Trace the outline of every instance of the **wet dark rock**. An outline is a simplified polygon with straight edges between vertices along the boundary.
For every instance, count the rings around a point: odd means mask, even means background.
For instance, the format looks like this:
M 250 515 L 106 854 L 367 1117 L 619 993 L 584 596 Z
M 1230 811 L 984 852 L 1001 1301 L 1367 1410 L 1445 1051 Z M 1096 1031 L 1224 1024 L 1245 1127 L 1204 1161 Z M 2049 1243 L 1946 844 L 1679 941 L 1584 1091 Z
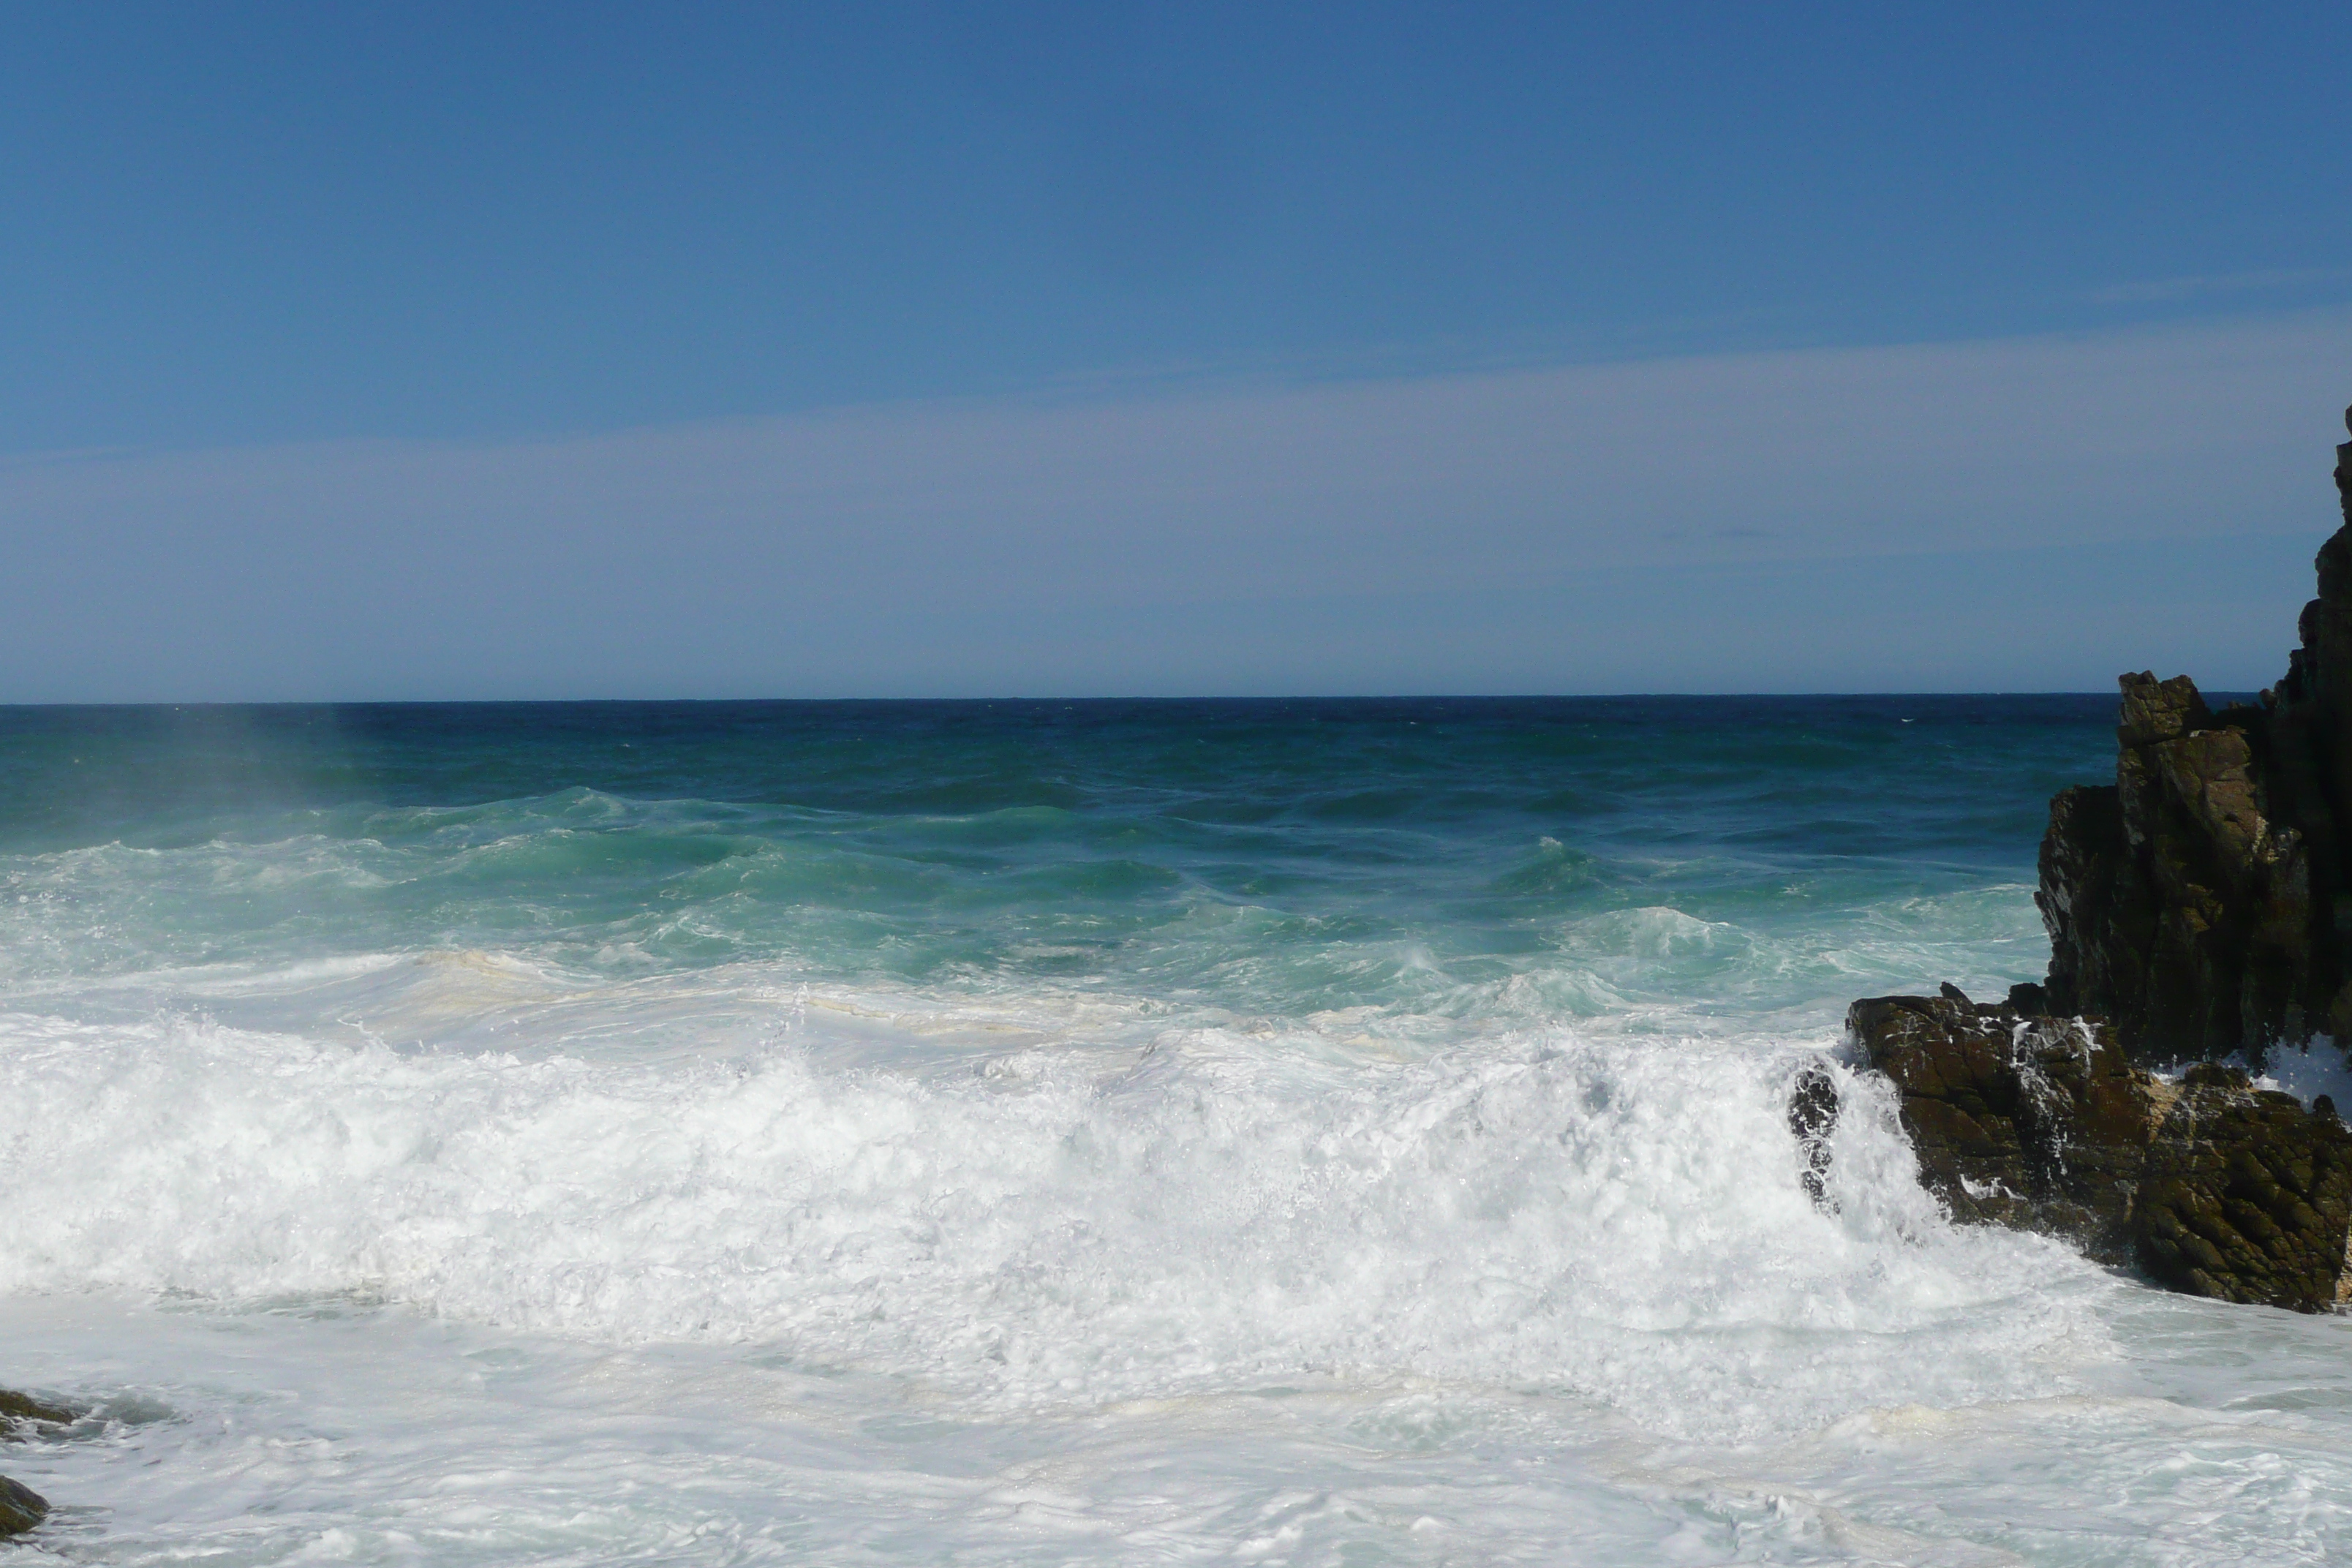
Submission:
M 2286 676 L 2257 703 L 2212 708 L 2188 677 L 2121 676 L 2115 784 L 2067 788 L 2052 800 L 2035 898 L 2053 943 L 2046 981 L 2012 987 L 2004 1005 L 1979 1005 L 1949 983 L 1934 997 L 1884 997 L 1854 1003 L 1848 1026 L 1872 1067 L 1893 1080 L 1924 1182 L 1959 1220 L 2004 1224 L 2070 1238 L 2104 1261 L 2129 1262 L 2171 1288 L 2223 1300 L 2318 1310 L 2348 1300 L 2347 1245 L 2352 1224 L 2352 1136 L 2325 1095 L 2307 1110 L 2291 1096 L 2255 1090 L 2245 1072 L 2215 1058 L 2255 1060 L 2280 1042 L 2352 1041 L 2352 442 L 2336 447 L 2336 479 L 2345 522 L 2316 552 L 2317 596 L 2303 608 Z M 2147 1068 L 2189 1061 L 2176 1084 Z
M 2037 1015 L 2044 1015 L 2053 1012 L 2046 991 L 2042 985 L 2032 983 L 2021 983 L 2011 987 L 2007 998 L 2006 1005 L 2012 1012 Z
M 77 1421 L 77 1414 L 68 1407 L 14 1390 L 0 1389 L 0 1437 L 21 1437 L 47 1427 L 65 1427 Z M 0 1538 L 32 1530 L 45 1519 L 50 1506 L 40 1496 L 14 1479 L 0 1476 Z
M 59 1426 L 70 1425 L 77 1419 L 75 1412 L 63 1406 L 13 1390 L 0 1389 L 0 1420 L 11 1424 L 35 1423 Z
M 2352 1213 L 2352 1136 L 2334 1116 L 2308 1112 L 2294 1097 L 2193 1076 L 2168 1110 L 2151 1147 L 2137 1201 L 2136 1260 L 2152 1278 L 2177 1289 L 2225 1300 L 2322 1310 L 2347 1299 L 2346 1217 Z
M 2149 672 L 2122 676 L 2116 784 L 2070 788 L 2054 798 L 2041 853 L 2038 900 L 2053 948 L 2040 1012 L 2103 1016 L 2128 1053 L 2144 1061 L 2217 1057 L 2325 1035 L 2352 1040 L 2352 442 L 2338 447 L 2336 478 L 2346 523 L 2321 548 L 2315 560 L 2319 595 L 2304 607 L 2286 677 L 2256 705 L 2232 704 L 2215 712 L 2186 675 L 2159 681 Z
M 1825 1068 L 1816 1065 L 1805 1068 L 1793 1081 L 1789 1097 L 1788 1120 L 1792 1136 L 1797 1140 L 1802 1161 L 1799 1177 L 1815 1206 L 1830 1210 L 1835 1205 L 1826 1191 L 1832 1158 L 1831 1140 L 1842 1104 L 1836 1082 Z
M 1849 1009 L 1848 1026 L 1870 1066 L 1893 1081 L 1924 1182 L 1962 1222 L 1995 1223 L 2063 1237 L 2102 1261 L 2134 1264 L 2159 1283 L 2193 1294 L 2308 1310 L 2327 1310 L 2347 1298 L 2347 1238 L 2352 1236 L 2352 1135 L 2329 1108 L 2306 1110 L 2292 1096 L 2253 1089 L 2242 1070 L 2210 1063 L 2191 1067 L 2177 1086 L 2130 1062 L 2105 1023 L 1969 1004 L 1950 996 L 1866 998 Z
M 1877 997 L 1853 1003 L 1847 1020 L 1871 1067 L 1893 1080 L 1925 1182 L 1962 1221 L 1998 1223 L 2067 1237 L 2103 1261 L 2126 1262 L 2131 1258 L 2132 1191 L 2144 1162 L 2154 1121 L 2144 1074 L 2135 1074 L 2101 1024 L 2018 1014 L 1939 997 Z
M 31 1489 L 10 1479 L 0 1477 L 0 1536 L 19 1534 L 35 1528 L 46 1518 L 49 1510 L 47 1502 Z

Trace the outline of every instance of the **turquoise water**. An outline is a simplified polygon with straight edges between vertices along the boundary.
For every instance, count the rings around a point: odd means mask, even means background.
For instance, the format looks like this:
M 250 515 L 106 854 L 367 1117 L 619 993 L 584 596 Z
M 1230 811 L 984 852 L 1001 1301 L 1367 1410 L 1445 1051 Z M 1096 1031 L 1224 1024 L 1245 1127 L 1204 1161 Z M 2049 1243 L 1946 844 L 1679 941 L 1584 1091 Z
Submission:
M 619 705 L 0 710 L 0 1374 L 85 1406 L 77 1434 L 0 1457 L 63 1506 L 41 1553 L 110 1562 L 1545 1563 L 2320 1563 L 2352 1554 L 2352 1346 L 2345 1323 L 2167 1298 L 2038 1238 L 1953 1228 L 1918 1188 L 1885 1091 L 1845 1059 L 1839 1020 L 1852 997 L 1955 981 L 1990 994 L 2043 968 L 2032 863 L 2050 794 L 2112 768 L 2113 699 L 2109 697 Z M 1827 1212 L 1806 1199 L 1783 1109 L 1792 1074 L 1825 1061 L 1845 1091 Z
M 2105 767 L 2113 704 L 2097 698 L 564 706 L 16 711 L 0 721 L 0 842 L 15 911 L 7 980 L 21 985 L 199 963 L 291 962 L 331 952 L 496 948 L 614 978 L 747 961 L 790 965 L 803 978 L 949 987 L 1078 989 L 1282 1016 L 1347 1007 L 1465 1018 L 1519 980 L 1578 1015 L 1642 1004 L 1843 1007 L 1860 970 L 1917 984 L 1926 952 L 1956 941 L 1952 973 L 1982 983 L 2039 975 L 2036 927 L 2021 900 L 2050 793 Z

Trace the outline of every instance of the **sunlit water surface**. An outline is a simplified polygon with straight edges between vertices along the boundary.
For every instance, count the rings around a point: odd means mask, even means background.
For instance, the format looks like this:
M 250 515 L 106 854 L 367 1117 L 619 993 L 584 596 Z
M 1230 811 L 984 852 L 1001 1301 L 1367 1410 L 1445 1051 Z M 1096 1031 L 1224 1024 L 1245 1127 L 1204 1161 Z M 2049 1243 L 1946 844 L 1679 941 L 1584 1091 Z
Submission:
M 1952 979 L 1991 994 L 2043 966 L 2031 865 L 2049 794 L 2112 767 L 2112 700 L 2051 698 L 0 710 L 0 1376 L 89 1411 L 72 1434 L 14 1445 L 0 1464 L 58 1504 L 52 1524 L 0 1558 L 132 1563 L 2311 1563 L 2352 1561 L 2352 1323 L 2171 1298 L 2035 1238 L 1951 1227 L 1917 1186 L 1886 1095 L 1840 1054 L 1847 1000 Z M 1790 1075 L 1826 1053 L 1847 1087 L 1826 1213 L 1807 1201 L 1783 1111 Z

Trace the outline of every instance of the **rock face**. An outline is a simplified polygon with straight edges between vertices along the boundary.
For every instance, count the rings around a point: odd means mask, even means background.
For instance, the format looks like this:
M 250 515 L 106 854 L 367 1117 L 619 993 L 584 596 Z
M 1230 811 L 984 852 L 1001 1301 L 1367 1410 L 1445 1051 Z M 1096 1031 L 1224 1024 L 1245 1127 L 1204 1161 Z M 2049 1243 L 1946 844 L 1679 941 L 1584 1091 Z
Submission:
M 2313 1112 L 2290 1095 L 2249 1089 L 2243 1074 L 2210 1065 L 2189 1068 L 2183 1088 L 2164 1112 L 2141 1172 L 2133 1220 L 2134 1258 L 2156 1280 L 2189 1294 L 2318 1311 L 2352 1300 L 2352 1273 L 2347 1273 L 2347 1217 L 2352 1214 L 2352 1137 L 2331 1110 Z
M 1788 1116 L 1790 1128 L 1804 1160 L 1800 1178 L 1814 1205 L 1824 1207 L 1832 1205 L 1827 1185 L 1832 1159 L 1831 1140 L 1839 1110 L 1839 1095 L 1835 1081 L 1824 1068 L 1814 1065 L 1801 1073 L 1791 1088 Z
M 2046 992 L 2053 1012 L 2104 1016 L 2127 1052 L 2143 1059 L 2211 1058 L 2321 1034 L 2352 1040 L 2352 442 L 2338 447 L 2336 478 L 2346 522 L 2317 552 L 2318 596 L 2305 607 L 2286 677 L 2256 704 L 2211 710 L 2188 677 L 2123 676 L 2116 784 L 2072 788 L 2055 797 L 2041 853 L 2038 902 L 2053 944 Z
M 1847 1024 L 1872 1067 L 1892 1079 L 1901 1096 L 1901 1116 L 1920 1162 L 1924 1180 L 1961 1220 L 2000 1223 L 2069 1237 L 2104 1261 L 2123 1262 L 2130 1257 L 2131 1192 L 2150 1139 L 2151 1115 L 2147 1093 L 2102 1025 L 2025 1015 L 1941 996 L 1874 998 L 1853 1004 Z
M 1925 1182 L 1960 1220 L 2000 1223 L 2068 1238 L 2102 1261 L 2136 1264 L 2159 1282 L 2193 1294 L 2315 1312 L 2352 1298 L 2347 1255 L 2352 1234 L 2352 1135 L 2326 1103 L 2307 1111 L 2293 1096 L 2253 1090 L 2242 1072 L 2208 1065 L 2191 1068 L 2177 1085 L 2132 1064 L 2105 1022 L 2020 1010 L 2040 989 L 2020 986 L 2008 1005 L 1979 1005 L 1948 985 L 1940 997 L 1882 997 L 1853 1003 L 1847 1026 L 1871 1066 L 1893 1081 Z

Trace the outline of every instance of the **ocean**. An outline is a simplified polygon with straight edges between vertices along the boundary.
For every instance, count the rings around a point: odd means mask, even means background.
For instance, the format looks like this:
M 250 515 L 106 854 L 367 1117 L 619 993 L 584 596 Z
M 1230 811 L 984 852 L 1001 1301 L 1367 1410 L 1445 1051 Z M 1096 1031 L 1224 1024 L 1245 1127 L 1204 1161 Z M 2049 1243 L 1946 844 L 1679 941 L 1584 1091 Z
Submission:
M 0 1445 L 0 1466 L 57 1508 L 0 1562 L 277 1563 L 2215 1564 L 2352 1562 L 2352 1322 L 2169 1296 L 2039 1237 L 1951 1226 L 1919 1186 L 1888 1094 L 1844 1055 L 1847 1002 L 1951 981 L 1990 997 L 2045 966 L 2032 882 L 2049 795 L 2113 773 L 2113 696 L 608 704 L 0 710 L 0 1379 L 87 1412 L 70 1432 Z M 1825 1208 L 1808 1199 L 1784 1108 L 1794 1075 L 1825 1059 L 1845 1092 Z

